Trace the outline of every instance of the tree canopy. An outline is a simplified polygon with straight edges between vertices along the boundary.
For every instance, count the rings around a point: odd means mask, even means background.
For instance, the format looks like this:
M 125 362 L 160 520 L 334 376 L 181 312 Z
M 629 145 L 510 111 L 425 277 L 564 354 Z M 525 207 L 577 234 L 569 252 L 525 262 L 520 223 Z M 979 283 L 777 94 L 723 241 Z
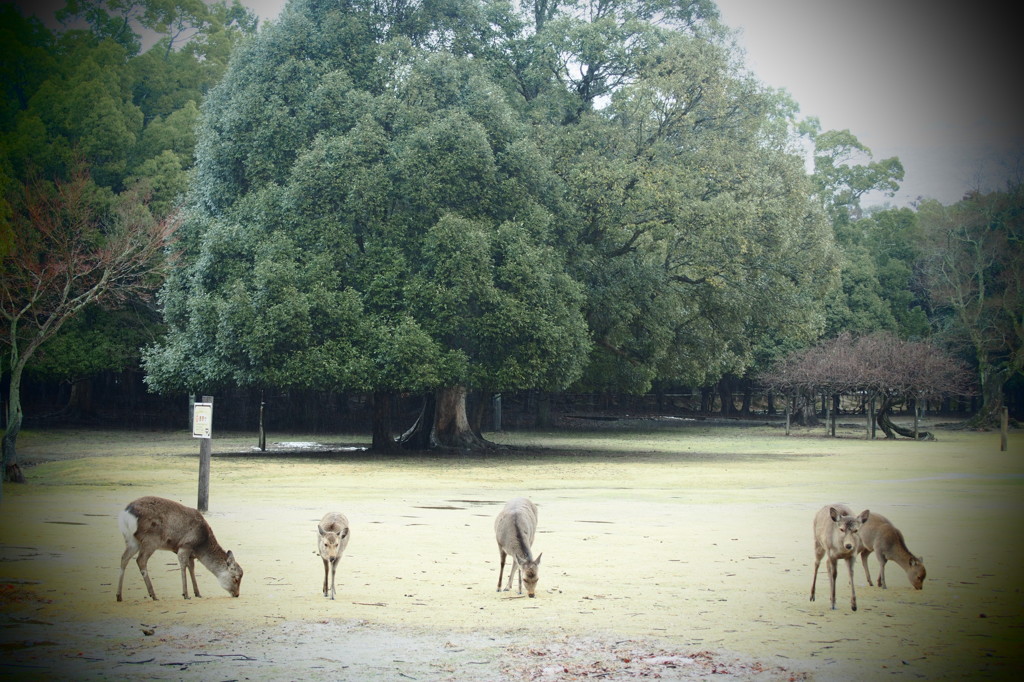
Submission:
M 830 235 L 794 145 L 794 104 L 782 94 L 765 89 L 743 71 L 710 3 L 619 2 L 577 6 L 536 3 L 522 13 L 502 3 L 459 4 L 459 22 L 429 3 L 388 5 L 292 0 L 276 22 L 236 52 L 225 78 L 204 102 L 195 171 L 183 233 L 184 259 L 162 294 L 171 334 L 146 356 L 150 382 L 157 389 L 230 383 L 333 387 L 371 392 L 529 389 L 556 390 L 573 382 L 643 392 L 657 376 L 698 383 L 726 371 L 744 372 L 764 346 L 810 341 L 824 324 L 820 301 L 835 277 Z

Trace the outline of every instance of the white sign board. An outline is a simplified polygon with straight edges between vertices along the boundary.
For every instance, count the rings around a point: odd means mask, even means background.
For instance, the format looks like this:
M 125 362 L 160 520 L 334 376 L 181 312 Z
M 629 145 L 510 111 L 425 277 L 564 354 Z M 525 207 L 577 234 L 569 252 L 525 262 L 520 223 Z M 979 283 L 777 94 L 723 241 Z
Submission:
M 193 428 L 193 438 L 206 438 L 208 439 L 212 437 L 212 413 L 213 407 L 212 403 L 194 403 Z

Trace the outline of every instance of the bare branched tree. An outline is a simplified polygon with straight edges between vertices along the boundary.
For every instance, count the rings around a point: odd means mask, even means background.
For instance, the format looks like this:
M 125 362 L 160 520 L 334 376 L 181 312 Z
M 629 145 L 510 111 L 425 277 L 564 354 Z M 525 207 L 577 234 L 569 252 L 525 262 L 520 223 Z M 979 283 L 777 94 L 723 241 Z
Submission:
M 897 436 L 930 438 L 931 434 L 906 429 L 893 423 L 891 417 L 892 408 L 901 401 L 909 400 L 918 401 L 952 395 L 968 395 L 973 391 L 970 382 L 971 373 L 962 363 L 928 342 L 902 340 L 886 331 L 857 338 L 844 334 L 813 347 L 789 355 L 759 378 L 771 390 L 789 395 L 826 396 L 859 393 L 882 400 L 875 421 L 889 439 Z
M 13 242 L 0 261 L 0 315 L 5 323 L 0 331 L 0 342 L 8 347 L 5 371 L 10 374 L 6 426 L 2 445 L 5 480 L 24 482 L 17 460 L 16 441 L 23 422 L 20 389 L 22 374 L 32 355 L 68 321 L 90 304 L 116 305 L 131 297 L 149 296 L 158 288 L 170 259 L 167 250 L 177 223 L 172 219 L 157 222 L 148 211 L 148 194 L 139 187 L 102 202 L 85 166 L 80 163 L 67 181 L 49 182 L 38 177 L 21 186 L 18 195 L 9 198 Z

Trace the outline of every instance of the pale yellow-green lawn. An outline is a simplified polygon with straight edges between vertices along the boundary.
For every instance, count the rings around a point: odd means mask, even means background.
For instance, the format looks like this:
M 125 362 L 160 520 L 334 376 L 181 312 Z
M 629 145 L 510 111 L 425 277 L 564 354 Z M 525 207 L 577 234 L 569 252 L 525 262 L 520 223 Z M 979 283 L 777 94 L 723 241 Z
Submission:
M 635 422 L 630 430 L 488 434 L 493 440 L 523 448 L 478 456 L 382 457 L 341 450 L 322 456 L 249 452 L 253 437 L 214 438 L 209 521 L 221 543 L 246 570 L 239 599 L 230 598 L 203 567 L 197 570 L 203 599 L 182 600 L 176 557 L 159 551 L 149 563 L 159 601 L 149 600 L 134 561 L 127 566 L 124 603 L 113 599 L 123 544 L 115 514 L 136 496 L 157 495 L 196 505 L 198 444 L 184 433 L 26 432 L 19 442 L 30 484 L 5 484 L 0 509 L 0 603 L 4 609 L 0 674 L 107 679 L 575 679 L 600 674 L 604 680 L 661 674 L 663 679 L 700 679 L 711 671 L 698 665 L 702 651 L 715 658 L 720 679 L 1008 679 L 1021 669 L 1024 640 L 1024 522 L 1024 434 L 1012 433 L 1008 452 L 999 452 L 999 434 L 939 430 L 937 442 L 865 441 L 854 428 L 835 440 L 807 430 L 787 438 L 779 428 Z M 888 564 L 888 590 L 868 587 L 859 561 L 856 567 L 857 613 L 850 610 L 847 570 L 840 566 L 836 611 L 829 608 L 827 574 L 820 570 L 817 601 L 809 602 L 813 555 L 810 521 L 818 508 L 832 501 L 885 514 L 904 531 L 910 550 L 923 556 L 929 573 L 923 591 L 913 591 L 898 565 Z M 536 600 L 496 591 L 498 557 L 492 521 L 505 499 L 527 495 L 540 506 L 540 528 L 533 550 L 544 553 Z M 337 601 L 321 597 L 322 565 L 316 554 L 316 522 L 325 511 L 343 511 L 351 521 L 352 539 L 340 567 Z M 359 437 L 292 435 L 272 439 L 349 445 Z

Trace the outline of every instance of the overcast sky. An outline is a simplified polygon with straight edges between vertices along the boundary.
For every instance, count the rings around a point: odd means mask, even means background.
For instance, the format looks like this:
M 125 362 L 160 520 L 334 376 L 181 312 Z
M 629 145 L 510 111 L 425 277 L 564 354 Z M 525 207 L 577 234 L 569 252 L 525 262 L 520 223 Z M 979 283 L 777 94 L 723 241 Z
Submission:
M 892 203 L 905 206 L 920 195 L 953 204 L 970 188 L 1000 189 L 1019 168 L 1024 142 L 1019 90 L 1021 82 L 1017 27 L 1003 5 L 989 0 L 955 4 L 946 0 L 717 0 L 725 24 L 740 30 L 750 68 L 766 84 L 788 90 L 800 105 L 802 116 L 818 116 L 824 129 L 848 129 L 870 148 L 876 160 L 898 155 L 907 170 L 903 186 Z
M 769 86 L 786 89 L 801 106 L 801 116 L 818 116 L 824 129 L 848 129 L 870 148 L 875 160 L 898 156 L 907 171 L 901 190 L 891 201 L 879 196 L 867 198 L 867 203 L 890 202 L 901 207 L 921 197 L 934 198 L 946 204 L 958 201 L 968 189 L 1001 189 L 1024 160 L 1024 117 L 1018 112 L 1021 56 L 1015 33 L 1019 30 L 1005 3 L 983 0 L 966 3 L 943 0 L 717 0 L 725 24 L 740 31 L 740 43 L 747 51 L 747 63 L 756 76 Z M 286 0 L 242 0 L 263 19 L 276 17 Z
M 786 89 L 800 105 L 802 117 L 818 116 L 824 129 L 848 129 L 870 148 L 875 159 L 898 156 L 907 170 L 902 189 L 890 202 L 903 207 L 921 196 L 953 204 L 969 189 L 1002 189 L 1010 176 L 1017 177 L 1024 159 L 1024 117 L 1018 112 L 1021 56 L 1017 43 L 1017 27 L 1005 3 L 983 0 L 965 3 L 948 0 L 717 0 L 725 24 L 740 31 L 739 41 L 747 53 L 747 63 L 756 76 L 769 86 Z M 242 0 L 263 19 L 275 18 L 287 0 Z M 26 5 L 63 5 L 63 0 L 20 0 Z M 885 202 L 884 197 L 871 197 L 867 203 Z

